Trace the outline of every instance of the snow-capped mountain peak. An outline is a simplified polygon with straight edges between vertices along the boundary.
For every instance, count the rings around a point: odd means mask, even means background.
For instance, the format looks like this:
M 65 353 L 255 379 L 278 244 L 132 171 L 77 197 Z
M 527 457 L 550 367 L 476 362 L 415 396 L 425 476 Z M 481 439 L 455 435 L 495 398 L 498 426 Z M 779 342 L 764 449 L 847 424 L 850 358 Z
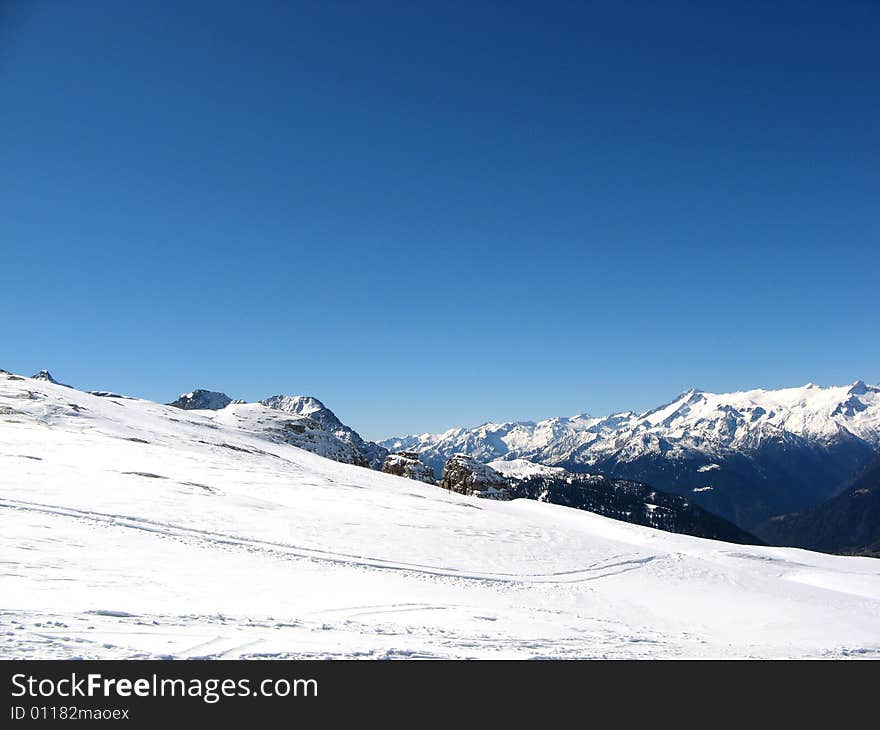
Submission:
M 297 396 L 278 394 L 259 401 L 264 405 L 271 408 L 295 415 L 311 417 L 326 426 L 338 427 L 343 425 L 336 415 L 319 400 L 312 396 Z
M 837 477 L 841 482 L 851 475 L 842 471 L 858 468 L 880 445 L 880 387 L 858 380 L 848 385 L 824 387 L 813 384 L 775 390 L 757 389 L 726 393 L 713 393 L 691 388 L 662 406 L 640 413 L 624 412 L 600 418 L 585 416 L 483 425 L 469 429 L 454 429 L 439 435 L 408 436 L 381 442 L 387 447 L 417 451 L 437 471 L 451 454 L 461 452 L 483 461 L 519 459 L 581 471 L 594 471 L 653 484 L 659 488 L 687 493 L 704 486 L 698 468 L 709 463 L 722 465 L 713 475 L 714 490 L 702 492 L 704 506 L 746 526 L 782 508 L 792 509 L 830 495 L 814 490 L 829 490 Z M 764 486 L 771 492 L 765 503 L 753 494 Z M 747 512 L 740 514 L 740 502 L 748 504 Z
M 47 382 L 62 386 L 71 387 L 56 380 L 47 369 L 43 369 L 38 372 L 32 376 L 33 379 Z
M 196 390 L 180 395 L 178 399 L 168 404 L 172 406 L 186 410 L 219 410 L 224 408 L 234 401 L 224 393 L 202 389 L 196 389 Z
M 851 385 L 849 389 L 849 393 L 855 395 L 862 395 L 868 393 L 868 387 L 866 383 L 862 380 L 858 379 Z
M 364 440 L 358 433 L 344 423 L 318 399 L 312 396 L 296 396 L 280 394 L 263 399 L 259 403 L 264 407 L 313 422 L 340 442 L 344 444 L 357 455 L 353 462 L 376 469 L 381 469 L 389 450 L 372 442 Z

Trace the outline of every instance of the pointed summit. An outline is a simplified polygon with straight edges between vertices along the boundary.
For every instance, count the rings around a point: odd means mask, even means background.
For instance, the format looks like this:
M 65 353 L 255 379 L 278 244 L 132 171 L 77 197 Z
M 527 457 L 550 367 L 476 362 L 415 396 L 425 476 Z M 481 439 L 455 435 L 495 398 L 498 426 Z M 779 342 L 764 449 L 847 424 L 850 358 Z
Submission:
M 853 383 L 849 389 L 849 394 L 855 395 L 859 395 L 867 393 L 868 387 L 864 381 L 859 379 Z
M 259 401 L 265 406 L 291 414 L 309 418 L 325 429 L 332 432 L 343 430 L 347 428 L 329 408 L 316 398 L 311 396 L 295 396 L 278 394 Z
M 60 382 L 53 378 L 53 377 L 49 371 L 44 368 L 37 373 L 32 376 L 33 379 L 43 381 L 62 386 L 67 387 L 72 387 Z

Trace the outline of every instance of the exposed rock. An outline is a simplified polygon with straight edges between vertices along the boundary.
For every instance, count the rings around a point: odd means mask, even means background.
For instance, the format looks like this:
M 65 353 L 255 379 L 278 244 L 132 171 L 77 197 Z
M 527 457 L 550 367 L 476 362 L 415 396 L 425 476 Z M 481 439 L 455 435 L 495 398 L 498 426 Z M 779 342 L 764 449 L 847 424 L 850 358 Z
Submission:
M 308 417 L 322 426 L 326 430 L 331 431 L 346 427 L 332 411 L 316 398 L 311 396 L 295 396 L 279 394 L 263 399 L 259 402 L 268 407 L 294 415 Z
M 512 498 L 508 480 L 492 468 L 464 454 L 454 454 L 449 458 L 444 467 L 440 486 L 454 492 L 486 498 L 507 500 Z
M 219 410 L 224 408 L 234 401 L 223 393 L 202 389 L 198 389 L 189 393 L 183 394 L 176 400 L 167 404 L 184 410 Z
M 31 377 L 36 380 L 40 380 L 65 387 L 72 387 L 68 385 L 55 380 L 51 374 L 48 370 L 43 369 Z
M 412 452 L 398 452 L 390 454 L 386 457 L 382 467 L 383 472 L 436 485 L 436 481 L 433 468 L 422 462 L 417 454 Z
M 275 410 L 282 411 L 298 418 L 299 425 L 290 425 L 291 430 L 299 431 L 301 424 L 306 431 L 312 428 L 306 421 L 317 424 L 319 428 L 350 447 L 358 454 L 358 458 L 350 462 L 378 470 L 382 469 L 388 450 L 373 442 L 364 440 L 357 432 L 340 421 L 337 416 L 318 399 L 310 396 L 275 395 L 262 400 L 261 404 Z

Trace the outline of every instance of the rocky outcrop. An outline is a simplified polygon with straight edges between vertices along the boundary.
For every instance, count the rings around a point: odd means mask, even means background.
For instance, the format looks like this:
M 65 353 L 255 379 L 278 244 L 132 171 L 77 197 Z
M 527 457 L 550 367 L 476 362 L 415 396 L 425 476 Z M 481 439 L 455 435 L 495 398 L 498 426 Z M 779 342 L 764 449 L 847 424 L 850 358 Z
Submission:
M 51 374 L 48 370 L 43 369 L 31 377 L 36 380 L 40 380 L 65 387 L 72 387 L 68 385 L 55 380 Z
M 223 393 L 201 389 L 197 389 L 189 393 L 183 394 L 176 400 L 167 404 L 184 410 L 219 410 L 224 408 L 234 401 Z
M 386 457 L 382 467 L 383 472 L 436 485 L 435 475 L 433 468 L 422 462 L 417 454 L 412 452 L 398 452 L 390 454 Z
M 512 498 L 509 486 L 509 480 L 490 467 L 464 454 L 454 454 L 446 462 L 442 476 L 440 486 L 456 493 L 487 498 L 507 500 Z

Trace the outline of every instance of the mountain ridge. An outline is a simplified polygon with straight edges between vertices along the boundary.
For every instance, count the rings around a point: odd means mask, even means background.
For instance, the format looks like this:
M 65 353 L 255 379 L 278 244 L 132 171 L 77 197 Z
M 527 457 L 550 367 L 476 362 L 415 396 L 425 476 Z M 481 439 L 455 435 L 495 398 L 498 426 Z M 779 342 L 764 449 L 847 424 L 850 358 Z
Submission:
M 850 554 L 880 557 L 880 450 L 874 459 L 865 466 L 843 491 L 821 504 L 800 512 L 775 516 L 756 528 L 756 533 L 773 544 L 843 554 Z
M 418 452 L 436 470 L 452 453 L 465 453 L 485 462 L 501 459 L 522 459 L 577 471 L 589 470 L 619 478 L 645 482 L 664 490 L 692 496 L 700 505 L 749 529 L 768 517 L 824 501 L 880 448 L 880 387 L 857 380 L 847 385 L 823 387 L 812 384 L 775 390 L 755 389 L 717 394 L 690 388 L 665 404 L 640 413 L 624 411 L 597 418 L 586 414 L 532 421 L 481 424 L 475 427 L 450 429 L 441 434 L 408 435 L 378 442 L 388 449 Z M 715 467 L 711 481 L 704 479 L 705 467 Z
M 334 460 L 380 470 L 389 451 L 375 443 L 365 440 L 353 429 L 346 425 L 326 406 L 318 399 L 312 396 L 274 395 L 252 403 L 233 399 L 224 393 L 202 389 L 196 389 L 167 404 L 184 410 L 205 411 L 213 419 L 228 423 L 246 424 L 253 430 L 263 432 L 267 438 L 291 444 Z

